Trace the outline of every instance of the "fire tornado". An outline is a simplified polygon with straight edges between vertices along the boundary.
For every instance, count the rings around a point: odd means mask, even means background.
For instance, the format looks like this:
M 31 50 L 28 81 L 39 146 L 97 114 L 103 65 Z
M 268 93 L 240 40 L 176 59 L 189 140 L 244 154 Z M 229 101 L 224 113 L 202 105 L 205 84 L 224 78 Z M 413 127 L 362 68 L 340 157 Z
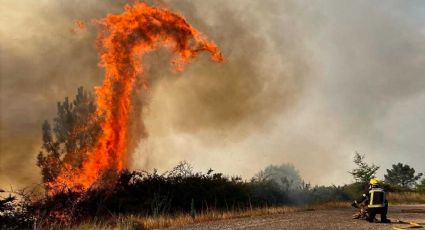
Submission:
M 96 116 L 102 118 L 100 126 L 102 131 L 94 147 L 87 152 L 87 157 L 80 168 L 73 168 L 69 165 L 63 165 L 60 174 L 54 182 L 49 185 L 52 191 L 56 192 L 63 187 L 88 189 L 99 181 L 106 172 L 119 172 L 126 167 L 126 159 L 128 152 L 128 133 L 129 117 L 132 106 L 131 94 L 136 87 L 141 87 L 147 91 L 148 84 L 144 74 L 144 69 L 141 59 L 144 55 L 157 49 L 162 46 L 168 48 L 173 55 L 171 65 L 179 72 L 184 70 L 185 65 L 202 51 L 206 51 L 211 55 L 211 59 L 216 62 L 222 61 L 222 56 L 215 43 L 209 40 L 202 34 L 194 28 L 180 15 L 164 8 L 155 8 L 143 3 L 136 3 L 132 5 L 126 5 L 123 13 L 115 15 L 111 14 L 97 22 L 99 29 L 97 43 L 99 50 L 100 64 L 105 70 L 105 78 L 101 86 L 96 87 L 96 97 L 97 107 Z M 135 84 L 137 78 L 141 78 L 142 86 Z

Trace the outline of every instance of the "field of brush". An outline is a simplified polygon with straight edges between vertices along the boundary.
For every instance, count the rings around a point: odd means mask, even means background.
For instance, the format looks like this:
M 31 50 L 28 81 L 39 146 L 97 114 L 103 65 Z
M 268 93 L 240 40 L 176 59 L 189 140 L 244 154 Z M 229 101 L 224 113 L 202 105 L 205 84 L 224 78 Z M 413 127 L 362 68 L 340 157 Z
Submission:
M 183 162 L 171 170 L 161 174 L 156 171 L 151 172 L 139 171 L 123 171 L 118 176 L 117 182 L 111 187 L 98 187 L 83 191 L 72 190 L 64 188 L 61 192 L 51 195 L 34 196 L 30 193 L 20 192 L 17 199 L 10 199 L 2 205 L 0 212 L 1 229 L 25 229 L 30 228 L 49 229 L 151 229 L 187 225 L 210 221 L 234 219 L 248 217 L 278 215 L 282 215 L 312 210 L 331 210 L 344 208 L 354 212 L 350 205 L 353 200 L 359 198 L 364 191 L 365 185 L 361 183 L 356 183 L 340 186 L 312 186 L 303 183 L 299 186 L 294 187 L 287 183 L 281 184 L 266 178 L 256 178 L 246 181 L 238 177 L 229 177 L 211 170 L 206 173 L 193 173 L 187 163 Z M 413 189 L 402 191 L 386 186 L 389 192 L 387 196 L 390 205 L 407 204 L 425 204 L 425 194 Z

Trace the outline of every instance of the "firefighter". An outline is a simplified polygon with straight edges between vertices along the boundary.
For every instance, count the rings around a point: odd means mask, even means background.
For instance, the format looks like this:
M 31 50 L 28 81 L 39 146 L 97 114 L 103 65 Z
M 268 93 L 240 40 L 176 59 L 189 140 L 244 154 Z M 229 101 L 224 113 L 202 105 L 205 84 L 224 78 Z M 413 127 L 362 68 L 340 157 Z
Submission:
M 367 213 L 366 220 L 370 222 L 374 222 L 376 214 L 380 214 L 381 219 L 381 223 L 390 223 L 390 221 L 387 217 L 388 206 L 388 202 L 386 199 L 385 192 L 380 186 L 379 182 L 376 178 L 372 178 L 369 184 L 369 188 L 367 193 L 362 195 L 362 198 L 353 202 L 353 204 L 359 204 L 365 202 L 367 203 Z

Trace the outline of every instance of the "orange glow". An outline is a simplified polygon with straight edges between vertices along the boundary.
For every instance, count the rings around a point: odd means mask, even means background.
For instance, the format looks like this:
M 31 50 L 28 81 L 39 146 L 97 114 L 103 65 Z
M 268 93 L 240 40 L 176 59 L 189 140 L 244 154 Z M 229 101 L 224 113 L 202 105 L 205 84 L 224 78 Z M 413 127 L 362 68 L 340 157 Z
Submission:
M 101 125 L 102 132 L 95 147 L 88 152 L 88 156 L 80 169 L 74 169 L 65 163 L 59 176 L 55 182 L 49 184 L 51 195 L 65 188 L 76 189 L 87 189 L 101 182 L 102 174 L 106 171 L 119 172 L 127 167 L 127 142 L 129 115 L 132 105 L 130 96 L 135 86 L 136 77 L 142 78 L 143 88 L 147 89 L 148 85 L 143 74 L 143 66 L 140 61 L 142 56 L 162 46 L 168 48 L 174 56 L 170 62 L 177 71 L 183 71 L 186 64 L 200 52 L 205 51 L 209 52 L 212 60 L 217 62 L 222 61 L 222 56 L 216 45 L 190 25 L 182 16 L 164 8 L 154 8 L 142 3 L 136 3 L 132 5 L 126 5 L 123 13 L 114 15 L 110 14 L 96 22 L 100 29 L 97 39 L 97 43 L 99 50 L 100 64 L 105 70 L 105 78 L 103 84 L 96 88 L 97 104 L 97 115 L 103 117 Z

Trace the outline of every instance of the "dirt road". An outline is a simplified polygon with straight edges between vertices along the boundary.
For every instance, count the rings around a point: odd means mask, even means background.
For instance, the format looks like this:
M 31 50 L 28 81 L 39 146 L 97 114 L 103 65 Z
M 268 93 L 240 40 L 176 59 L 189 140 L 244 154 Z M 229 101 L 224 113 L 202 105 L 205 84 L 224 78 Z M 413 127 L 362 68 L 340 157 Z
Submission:
M 221 229 L 259 229 L 263 230 L 274 229 L 289 229 L 293 230 L 298 229 L 341 229 L 345 230 L 356 229 L 376 229 L 389 230 L 396 226 L 406 226 L 408 225 L 396 224 L 392 224 L 368 223 L 364 220 L 355 220 L 351 219 L 351 216 L 355 210 L 353 209 L 348 208 L 344 209 L 306 211 L 293 213 L 274 215 L 228 220 L 215 221 L 189 225 L 172 229 L 183 229 L 187 230 L 192 229 Z M 415 209 L 425 210 L 425 205 L 419 205 L 413 206 L 390 206 L 388 217 L 393 221 L 399 219 L 407 221 L 415 221 L 419 223 L 425 223 L 425 213 L 409 213 L 405 211 L 408 210 L 412 211 Z

